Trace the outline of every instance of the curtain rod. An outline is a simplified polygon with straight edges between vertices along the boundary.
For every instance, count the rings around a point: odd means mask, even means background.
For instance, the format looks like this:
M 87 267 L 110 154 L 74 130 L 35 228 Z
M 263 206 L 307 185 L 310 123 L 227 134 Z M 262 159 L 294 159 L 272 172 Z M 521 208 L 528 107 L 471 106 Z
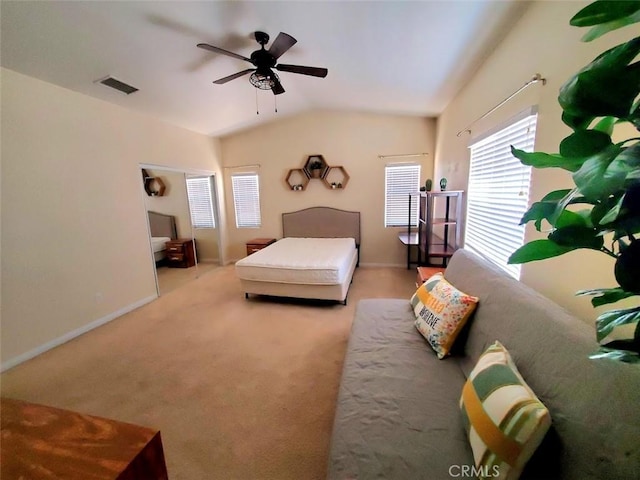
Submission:
M 413 154 L 404 154 L 384 155 L 378 155 L 378 159 L 389 158 L 410 157 L 426 156 L 429 154 L 427 153 L 417 153 Z
M 456 136 L 459 137 L 461 134 L 466 132 L 471 133 L 471 128 L 474 124 L 483 119 L 492 113 L 526 88 L 530 85 L 541 81 L 542 85 L 546 85 L 546 78 L 543 78 L 540 73 L 536 73 L 532 78 L 516 91 L 510 95 L 502 101 L 480 117 L 469 124 L 467 128 L 458 132 Z
M 250 165 L 246 165 L 232 166 L 228 166 L 222 167 L 225 169 L 233 169 L 244 168 L 255 167 L 260 168 L 261 166 L 261 164 L 254 164 Z

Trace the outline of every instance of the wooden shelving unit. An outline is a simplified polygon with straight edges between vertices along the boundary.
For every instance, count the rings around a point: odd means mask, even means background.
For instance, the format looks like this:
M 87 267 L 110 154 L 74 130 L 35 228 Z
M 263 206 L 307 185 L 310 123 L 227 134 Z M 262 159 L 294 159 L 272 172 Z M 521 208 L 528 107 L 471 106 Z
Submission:
M 407 248 L 407 268 L 410 269 L 412 264 L 431 266 L 435 259 L 441 259 L 441 265 L 445 267 L 448 260 L 460 246 L 461 226 L 460 222 L 462 209 L 463 191 L 422 192 L 408 195 L 408 218 L 407 231 L 399 234 L 399 239 Z M 412 210 L 413 198 L 418 197 L 418 227 L 411 227 L 411 220 L 415 214 Z M 412 259 L 412 250 L 416 250 L 415 260 Z

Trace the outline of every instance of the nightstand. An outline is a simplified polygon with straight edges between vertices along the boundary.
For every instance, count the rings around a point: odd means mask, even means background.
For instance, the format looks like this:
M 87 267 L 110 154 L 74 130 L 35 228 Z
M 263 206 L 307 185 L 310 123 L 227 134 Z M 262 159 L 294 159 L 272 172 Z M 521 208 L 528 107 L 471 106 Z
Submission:
M 250 240 L 246 243 L 246 247 L 247 255 L 250 255 L 276 242 L 276 238 L 256 238 Z
M 427 280 L 432 276 L 440 272 L 444 272 L 445 269 L 440 267 L 417 267 L 416 287 L 420 286 Z
M 195 255 L 194 248 L 195 244 L 193 239 L 177 239 L 166 242 L 166 252 L 167 266 L 174 268 L 187 268 L 195 266 Z

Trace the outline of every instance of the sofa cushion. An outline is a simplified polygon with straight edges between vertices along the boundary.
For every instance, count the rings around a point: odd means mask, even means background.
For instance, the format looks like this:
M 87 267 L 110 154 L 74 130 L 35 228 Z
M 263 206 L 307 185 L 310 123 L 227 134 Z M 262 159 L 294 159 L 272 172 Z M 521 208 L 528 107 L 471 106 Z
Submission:
M 411 299 L 411 304 L 416 316 L 415 325 L 419 332 L 425 337 L 440 359 L 448 355 L 456 338 L 468 319 L 475 309 L 478 301 L 477 297 L 470 296 L 456 288 L 443 278 L 442 274 L 438 273 L 421 285 Z
M 388 299 L 369 299 L 358 302 L 347 351 L 340 387 L 332 437 L 328 479 L 441 479 L 450 478 L 449 470 L 452 465 L 472 465 L 473 459 L 459 411 L 459 394 L 465 379 L 456 361 L 440 362 L 431 348 L 425 348 L 425 340 L 414 327 L 414 316 L 408 300 Z
M 463 418 L 475 458 L 475 465 L 488 477 L 504 479 L 517 479 L 526 463 L 540 444 L 549 428 L 551 421 L 548 410 L 539 400 L 520 375 L 508 352 L 500 342 L 495 342 L 481 356 L 463 387 L 460 405 Z

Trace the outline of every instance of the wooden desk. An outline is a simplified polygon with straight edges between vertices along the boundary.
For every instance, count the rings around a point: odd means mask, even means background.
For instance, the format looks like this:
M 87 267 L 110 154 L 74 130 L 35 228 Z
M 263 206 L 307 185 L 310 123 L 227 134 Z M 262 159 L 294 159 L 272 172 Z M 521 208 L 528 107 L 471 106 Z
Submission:
M 47 480 L 51 479 L 82 480 L 168 480 L 161 439 L 159 431 L 135 425 L 2 397 L 0 401 L 1 419 L 0 468 L 3 480 Z

